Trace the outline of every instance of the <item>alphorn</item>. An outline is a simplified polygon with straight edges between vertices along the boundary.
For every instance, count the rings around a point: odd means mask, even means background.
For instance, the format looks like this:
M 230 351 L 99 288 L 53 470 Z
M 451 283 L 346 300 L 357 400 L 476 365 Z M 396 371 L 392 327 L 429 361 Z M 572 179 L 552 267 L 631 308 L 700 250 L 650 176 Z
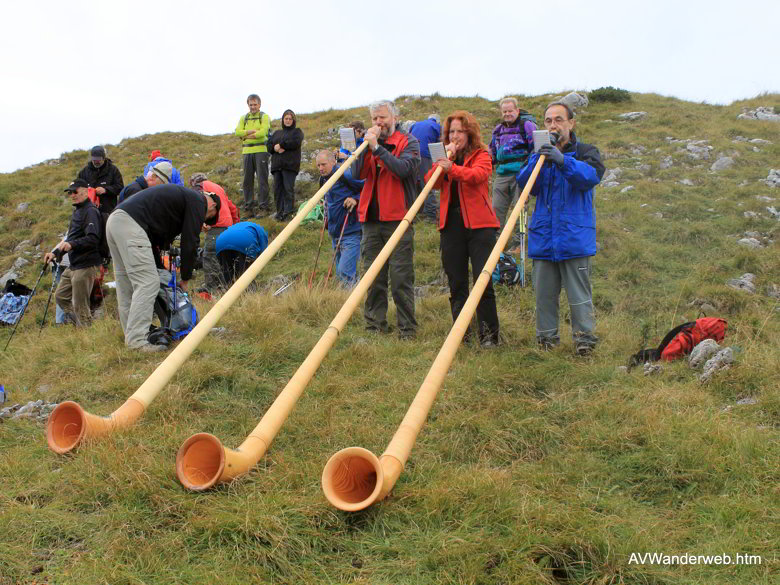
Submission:
M 318 368 L 344 328 L 353 313 L 414 218 L 441 173 L 438 167 L 379 254 L 358 283 L 326 330 L 247 439 L 235 450 L 224 447 L 218 438 L 208 433 L 198 433 L 187 439 L 179 449 L 176 459 L 176 474 L 183 486 L 194 491 L 206 490 L 218 483 L 228 482 L 247 473 L 264 455 Z
M 334 454 L 325 465 L 322 476 L 322 487 L 327 500 L 338 509 L 345 511 L 356 511 L 364 509 L 387 496 L 400 476 L 414 444 L 445 378 L 500 256 L 509 239 L 545 159 L 545 155 L 541 155 L 516 205 L 483 268 L 467 300 L 440 350 L 401 424 L 381 458 L 370 451 L 360 447 L 349 447 Z
M 104 436 L 116 430 L 131 426 L 141 417 L 150 404 L 225 313 L 278 251 L 306 216 L 330 189 L 363 150 L 368 146 L 364 142 L 315 194 L 289 223 L 211 309 L 196 326 L 166 358 L 127 401 L 109 416 L 102 417 L 88 413 L 78 404 L 72 401 L 61 402 L 51 414 L 47 423 L 46 432 L 48 445 L 54 451 L 61 454 L 69 452 L 86 440 Z

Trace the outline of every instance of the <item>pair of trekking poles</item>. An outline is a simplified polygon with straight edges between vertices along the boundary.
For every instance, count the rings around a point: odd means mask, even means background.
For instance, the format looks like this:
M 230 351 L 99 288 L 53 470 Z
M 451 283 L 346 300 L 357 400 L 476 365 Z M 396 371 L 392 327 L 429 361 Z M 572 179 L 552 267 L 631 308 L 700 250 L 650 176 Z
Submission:
M 332 271 L 338 254 L 340 250 L 343 235 L 353 208 L 346 214 L 340 233 L 331 263 L 326 277 L 323 286 L 326 287 L 332 274 Z M 317 250 L 315 257 L 314 266 L 308 284 L 309 291 L 310 289 L 311 291 L 317 267 L 319 257 L 324 236 L 324 232 L 327 226 L 327 215 L 325 215 L 322 227 Z
M 19 318 L 16 322 L 12 331 L 2 351 L 6 350 L 20 323 L 23 318 L 30 301 L 35 294 L 38 286 L 49 265 L 48 263 L 45 263 L 32 290 L 24 304 Z M 39 332 L 39 336 L 42 331 L 45 324 L 51 299 L 58 283 L 60 274 L 59 272 L 61 267 L 59 262 L 52 260 L 52 272 L 54 275 L 42 321 Z

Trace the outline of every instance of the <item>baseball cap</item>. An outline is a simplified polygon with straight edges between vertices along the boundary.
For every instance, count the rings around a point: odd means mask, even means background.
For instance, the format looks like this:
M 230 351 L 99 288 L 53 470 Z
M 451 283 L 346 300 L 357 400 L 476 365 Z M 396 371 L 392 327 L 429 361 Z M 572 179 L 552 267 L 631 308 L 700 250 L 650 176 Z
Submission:
M 76 192 L 79 187 L 88 188 L 89 186 L 87 182 L 82 179 L 78 178 L 72 182 L 63 190 L 69 193 Z

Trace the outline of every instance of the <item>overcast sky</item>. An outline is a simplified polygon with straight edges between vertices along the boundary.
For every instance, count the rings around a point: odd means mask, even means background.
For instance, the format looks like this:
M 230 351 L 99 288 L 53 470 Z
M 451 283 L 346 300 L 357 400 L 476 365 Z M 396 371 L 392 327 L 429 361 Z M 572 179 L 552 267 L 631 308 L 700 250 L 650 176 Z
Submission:
M 9 172 L 71 151 L 149 133 L 187 130 L 211 135 L 233 131 L 249 93 L 261 94 L 262 109 L 277 119 L 287 107 L 301 113 L 360 105 L 404 94 L 480 95 L 494 100 L 507 94 L 536 95 L 570 89 L 586 90 L 611 85 L 639 92 L 653 92 L 691 100 L 725 104 L 767 91 L 780 92 L 780 0 L 648 0 L 641 2 L 608 0 L 506 1 L 474 0 L 373 2 L 350 0 L 334 2 L 242 0 L 134 1 L 9 1 L 3 3 L 3 33 L 0 38 L 0 172 Z

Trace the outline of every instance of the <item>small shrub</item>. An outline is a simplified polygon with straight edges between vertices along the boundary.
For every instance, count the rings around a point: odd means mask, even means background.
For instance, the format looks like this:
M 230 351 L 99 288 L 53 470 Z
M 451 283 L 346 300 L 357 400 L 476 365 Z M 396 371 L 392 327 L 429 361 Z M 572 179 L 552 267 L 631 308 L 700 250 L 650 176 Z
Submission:
M 630 91 L 610 86 L 599 88 L 588 93 L 588 99 L 592 102 L 609 102 L 613 103 L 626 102 L 631 100 Z

